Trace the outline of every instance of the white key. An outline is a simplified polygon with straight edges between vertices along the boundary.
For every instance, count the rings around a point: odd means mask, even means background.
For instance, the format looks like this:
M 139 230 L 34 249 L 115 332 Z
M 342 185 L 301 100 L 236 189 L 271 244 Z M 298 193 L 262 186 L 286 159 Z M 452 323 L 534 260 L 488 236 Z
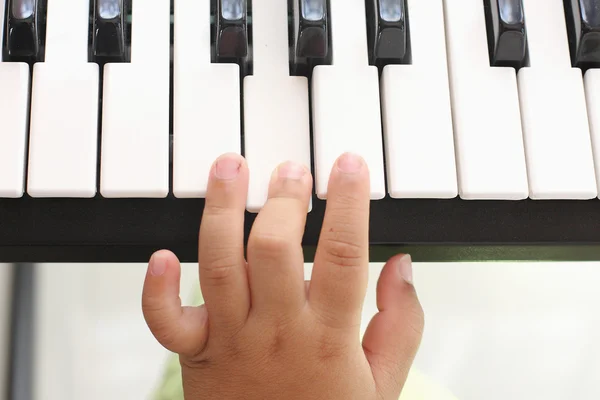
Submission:
M 584 76 L 584 84 L 586 93 L 587 109 L 589 115 L 589 119 L 591 134 L 594 159 L 597 187 L 600 188 L 600 69 L 589 69 Z M 598 197 L 600 199 L 600 193 Z
M 593 159 L 588 118 L 583 81 L 581 70 L 571 66 L 563 4 L 562 0 L 524 0 L 523 4 L 527 26 L 530 66 L 519 71 L 518 77 L 527 165 L 530 185 L 530 198 L 535 199 L 594 199 L 598 194 Z
M 282 162 L 293 161 L 310 167 L 310 136 L 308 82 L 306 77 L 289 76 L 287 2 L 279 0 L 253 0 L 253 75 L 244 78 L 244 102 L 245 156 L 247 160 L 250 174 L 247 208 L 251 212 L 258 212 L 264 205 L 267 199 L 269 183 L 274 169 Z
M 34 64 L 32 92 L 29 157 L 28 187 L 27 192 L 33 197 L 92 197 L 96 194 L 97 158 L 99 68 L 97 64 L 88 62 L 88 43 L 89 1 L 49 0 L 47 7 L 47 21 L 45 62 Z
M 105 197 L 149 197 L 156 198 L 167 197 L 169 190 L 169 99 L 170 37 L 170 2 L 162 0 L 133 1 L 132 16 L 132 34 L 131 63 L 106 64 L 104 79 L 101 176 L 101 194 Z M 196 125 L 187 127 L 193 130 Z
M 332 65 L 322 65 L 315 67 L 312 80 L 313 118 L 313 139 L 315 150 L 315 179 L 317 196 L 322 199 L 326 199 L 330 173 L 337 158 L 346 152 L 356 153 L 364 158 L 370 170 L 371 196 L 373 200 L 385 197 L 385 180 L 378 69 L 368 63 L 365 5 L 363 0 L 331 0 L 331 29 L 333 61 Z
M 507 67 L 491 67 L 488 50 L 484 5 L 481 0 L 444 0 L 447 43 L 448 47 L 449 70 L 458 174 L 459 194 L 463 199 L 485 199 L 518 200 L 527 198 L 529 193 L 522 135 L 517 82 L 515 69 Z
M 2 126 L 0 130 L 0 197 L 17 198 L 22 197 L 24 193 L 25 177 L 25 161 L 27 138 L 27 127 L 29 112 L 29 66 L 25 63 L 0 62 L 0 122 Z
M 408 0 L 408 14 L 410 18 L 410 29 L 412 61 L 411 65 L 389 65 L 384 68 L 381 81 L 383 125 L 388 185 L 388 192 L 392 198 L 452 198 L 458 195 L 452 119 L 449 89 L 444 24 L 443 0 L 431 0 L 426 2 L 418 0 Z
M 210 170 L 214 160 L 224 153 L 241 153 L 241 113 L 239 66 L 235 64 L 211 64 L 211 47 L 210 3 L 194 0 L 179 0 L 175 2 L 174 66 L 174 104 L 173 189 L 175 197 L 205 197 Z
M 0 53 L 0 121 L 1 125 L 0 130 L 0 198 L 18 198 L 23 196 L 25 183 L 25 162 L 27 138 L 27 127 L 29 112 L 29 66 L 25 63 L 2 62 Z M 0 17 L 3 21 L 6 1 L 0 1 Z M 0 43 L 3 43 L 4 29 L 0 29 Z

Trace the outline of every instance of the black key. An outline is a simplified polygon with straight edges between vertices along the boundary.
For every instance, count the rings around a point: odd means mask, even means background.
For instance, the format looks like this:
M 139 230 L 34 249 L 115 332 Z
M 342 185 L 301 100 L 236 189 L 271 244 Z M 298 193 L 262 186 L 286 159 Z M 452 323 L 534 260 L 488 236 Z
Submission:
M 293 0 L 293 18 L 294 26 L 292 40 L 292 57 L 291 61 L 293 74 L 308 76 L 314 66 L 325 63 L 329 63 L 330 44 L 328 22 L 328 4 L 327 0 Z
M 131 0 L 94 0 L 94 8 L 92 34 L 92 60 L 96 62 L 128 62 L 130 59 L 130 50 L 131 40 L 129 31 L 126 21 L 131 9 Z
M 409 32 L 406 0 L 366 0 L 366 6 L 367 28 L 369 56 L 369 63 L 372 65 L 383 66 L 387 64 L 399 64 L 406 63 L 409 44 Z
M 522 0 L 484 0 L 485 12 L 487 25 L 490 62 L 491 66 L 508 66 L 518 69 L 525 66 L 527 54 L 527 43 L 525 19 Z
M 584 69 L 600 67 L 600 0 L 565 0 L 565 9 L 566 21 L 568 30 L 572 61 L 573 65 Z
M 243 71 L 246 71 L 249 52 L 248 13 L 247 0 L 217 0 L 217 5 L 215 19 L 216 29 L 215 48 L 216 62 L 222 63 L 229 62 L 234 62 L 239 64 Z
M 45 19 L 43 15 L 45 9 L 42 5 L 42 0 L 8 0 L 6 12 L 7 13 L 4 46 L 5 61 L 16 61 L 35 62 L 43 60 L 43 38 L 45 31 L 43 23 Z

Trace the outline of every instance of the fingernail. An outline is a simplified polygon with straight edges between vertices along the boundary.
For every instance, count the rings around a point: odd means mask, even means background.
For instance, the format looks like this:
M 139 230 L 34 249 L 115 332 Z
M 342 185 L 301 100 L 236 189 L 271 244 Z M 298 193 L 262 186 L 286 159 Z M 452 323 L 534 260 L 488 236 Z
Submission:
M 278 167 L 277 173 L 279 178 L 288 179 L 298 180 L 302 178 L 307 172 L 306 168 L 302 165 L 297 163 L 291 162 L 286 162 Z
M 155 276 L 159 276 L 163 275 L 166 270 L 167 266 L 167 262 L 166 258 L 157 253 L 156 253 L 151 257 L 150 264 L 150 271 L 151 275 Z
M 234 179 L 238 175 L 240 170 L 241 164 L 239 157 L 232 155 L 224 156 L 217 161 L 215 168 L 215 175 L 218 179 L 225 180 Z
M 359 172 L 362 168 L 363 164 L 363 159 L 359 156 L 355 154 L 350 153 L 346 153 L 338 159 L 337 165 L 338 169 L 343 173 L 352 174 Z
M 412 259 L 409 254 L 406 254 L 400 258 L 397 266 L 400 274 L 403 279 L 408 283 L 412 285 L 413 283 Z

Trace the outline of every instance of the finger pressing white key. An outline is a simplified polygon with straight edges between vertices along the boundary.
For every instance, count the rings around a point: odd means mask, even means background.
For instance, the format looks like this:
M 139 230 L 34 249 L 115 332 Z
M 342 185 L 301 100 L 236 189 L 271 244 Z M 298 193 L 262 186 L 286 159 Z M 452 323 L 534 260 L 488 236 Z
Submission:
M 310 165 L 310 137 L 308 83 L 307 78 L 289 75 L 289 64 L 287 3 L 279 0 L 253 0 L 253 12 L 254 73 L 244 79 L 244 121 L 245 155 L 250 169 L 250 179 L 247 209 L 252 212 L 259 212 L 267 201 L 269 184 L 272 171 L 281 163 L 291 161 L 305 165 Z
M 317 196 L 322 199 L 327 198 L 329 175 L 336 159 L 346 152 L 353 152 L 364 158 L 370 170 L 370 198 L 379 200 L 385 196 L 384 161 L 378 72 L 377 68 L 368 64 L 367 36 L 365 28 L 366 24 L 365 4 L 364 0 L 331 0 L 331 25 L 333 65 L 320 65 L 315 67 L 312 80 L 313 120 L 313 138 L 315 150 L 315 180 Z
M 176 20 L 174 42 L 173 157 L 173 192 L 176 197 L 205 197 L 212 161 L 224 153 L 241 153 L 241 124 L 240 71 L 237 64 L 219 64 L 211 62 L 211 29 L 210 2 L 191 0 L 177 0 L 173 6 Z

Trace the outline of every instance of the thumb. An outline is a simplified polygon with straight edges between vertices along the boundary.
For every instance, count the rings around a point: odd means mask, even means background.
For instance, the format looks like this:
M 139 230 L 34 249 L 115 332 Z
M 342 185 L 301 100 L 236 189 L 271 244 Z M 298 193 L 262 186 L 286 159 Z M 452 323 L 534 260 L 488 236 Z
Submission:
M 208 333 L 208 315 L 205 307 L 182 307 L 179 294 L 181 270 L 180 263 L 176 256 L 171 251 L 158 251 L 151 258 L 143 287 L 142 300 L 142 311 L 147 324 L 157 341 L 169 351 L 183 355 L 190 356 L 197 355 L 204 347 L 207 341 Z
M 382 271 L 377 286 L 377 305 L 379 312 L 372 319 L 365 333 L 363 340 L 363 349 L 372 369 L 373 376 L 382 399 L 398 399 L 400 395 L 421 342 L 424 326 L 424 314 L 412 283 L 412 262 L 409 255 L 398 255 L 387 262 Z

